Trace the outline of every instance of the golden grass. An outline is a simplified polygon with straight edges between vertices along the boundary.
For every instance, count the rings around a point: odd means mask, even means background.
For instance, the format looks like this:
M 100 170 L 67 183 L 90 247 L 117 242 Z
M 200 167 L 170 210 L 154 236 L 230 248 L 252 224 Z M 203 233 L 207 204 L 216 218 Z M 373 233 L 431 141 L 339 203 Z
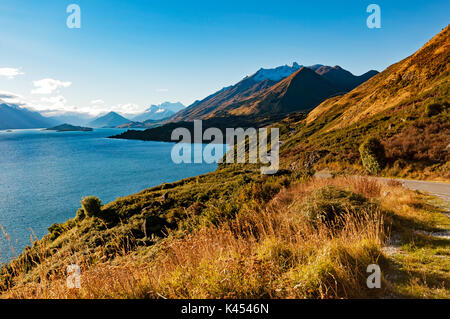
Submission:
M 383 255 L 383 248 L 389 240 L 389 222 L 395 217 L 425 222 L 422 209 L 415 209 L 413 203 L 418 201 L 415 194 L 397 185 L 383 185 L 365 178 L 340 178 L 331 179 L 314 179 L 282 189 L 278 195 L 264 207 L 252 207 L 242 211 L 234 220 L 225 220 L 215 226 L 206 224 L 182 235 L 174 231 L 153 247 L 144 247 L 108 262 L 93 264 L 79 262 L 82 269 L 82 283 L 80 289 L 67 289 L 65 267 L 59 272 L 32 282 L 17 284 L 2 296 L 8 298 L 366 298 L 391 296 L 417 285 L 417 279 L 411 278 L 396 289 L 388 279 L 390 275 L 389 257 Z M 369 211 L 346 215 L 340 229 L 321 224 L 312 224 L 300 214 L 301 204 L 313 191 L 331 185 L 358 193 L 379 204 Z M 382 289 L 368 289 L 366 285 L 366 267 L 374 263 L 380 265 L 383 272 Z M 385 213 L 386 206 L 393 212 Z

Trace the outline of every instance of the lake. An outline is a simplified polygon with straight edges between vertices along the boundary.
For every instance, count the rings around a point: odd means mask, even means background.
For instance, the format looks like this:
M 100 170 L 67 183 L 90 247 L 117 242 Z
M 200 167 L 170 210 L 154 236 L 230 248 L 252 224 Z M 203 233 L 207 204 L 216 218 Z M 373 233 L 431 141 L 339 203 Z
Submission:
M 36 130 L 16 130 L 12 132 L 0 131 L 0 224 L 8 235 L 9 241 L 0 229 L 0 263 L 5 262 L 21 252 L 24 247 L 30 244 L 33 231 L 39 239 L 47 233 L 47 228 L 54 223 L 60 223 L 74 217 L 82 196 L 96 195 L 105 203 L 112 201 L 119 197 L 126 196 L 165 182 L 171 182 L 213 171 L 217 168 L 217 164 L 174 164 L 171 159 L 172 143 L 111 139 L 106 138 L 124 131 L 119 129 L 96 129 L 92 132 L 60 132 Z

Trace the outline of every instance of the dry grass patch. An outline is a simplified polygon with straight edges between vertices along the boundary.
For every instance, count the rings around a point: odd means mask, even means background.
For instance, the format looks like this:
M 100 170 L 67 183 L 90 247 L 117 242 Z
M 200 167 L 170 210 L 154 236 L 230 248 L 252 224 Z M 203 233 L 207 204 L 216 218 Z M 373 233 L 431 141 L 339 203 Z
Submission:
M 283 189 L 268 204 L 244 209 L 233 220 L 224 220 L 216 225 L 206 224 L 181 236 L 174 232 L 153 247 L 141 248 L 145 253 L 133 252 L 108 263 L 82 266 L 82 289 L 66 289 L 65 272 L 56 273 L 45 280 L 16 286 L 6 293 L 4 297 L 23 298 L 335 298 L 374 297 L 382 295 L 390 286 L 385 282 L 383 289 L 369 290 L 366 285 L 366 269 L 369 264 L 385 262 L 381 249 L 387 237 L 384 212 L 376 201 L 381 193 L 381 186 L 372 181 L 352 178 L 314 179 L 306 183 L 300 183 Z M 331 188 L 343 194 L 363 199 L 360 208 L 358 202 L 351 207 L 337 207 L 335 191 L 322 193 L 321 201 L 329 200 L 329 209 L 340 209 L 339 222 L 312 222 L 303 212 L 302 202 L 319 199 L 310 197 L 318 190 Z

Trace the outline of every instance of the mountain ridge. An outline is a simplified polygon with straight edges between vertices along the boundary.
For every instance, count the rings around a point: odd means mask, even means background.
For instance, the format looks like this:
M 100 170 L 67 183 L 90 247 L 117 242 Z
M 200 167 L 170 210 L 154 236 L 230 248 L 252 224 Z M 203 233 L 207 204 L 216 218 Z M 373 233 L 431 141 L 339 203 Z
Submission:
M 0 103 L 0 129 L 22 129 L 45 128 L 59 123 L 55 120 L 42 116 L 40 113 L 32 111 L 14 104 Z
M 167 122 L 187 121 L 191 121 L 195 119 L 209 119 L 218 115 L 222 117 L 227 116 L 242 115 L 235 109 L 240 109 L 243 114 L 248 114 L 248 110 L 244 111 L 242 105 L 246 103 L 253 103 L 257 98 L 262 99 L 269 89 L 305 67 L 295 62 L 291 67 L 286 65 L 271 69 L 266 69 L 262 68 L 252 75 L 246 77 L 234 85 L 226 87 L 208 96 L 202 100 L 196 101 L 185 109 L 177 113 L 168 119 Z M 332 67 L 321 65 L 316 65 L 306 68 L 311 69 L 330 83 L 335 87 L 335 93 L 342 91 L 342 93 L 348 92 L 379 72 L 372 70 L 367 72 L 360 76 L 355 76 L 350 72 L 345 70 L 338 66 Z M 307 105 L 303 104 L 301 108 L 295 111 L 311 108 L 317 105 L 317 100 L 313 99 L 314 103 Z M 328 97 L 326 94 L 315 94 L 318 95 Z M 319 70 L 320 74 L 315 71 Z M 250 110 L 255 108 L 249 107 Z M 251 114 L 254 116 L 258 114 Z
M 135 122 L 144 122 L 150 120 L 162 120 L 170 117 L 179 111 L 185 109 L 185 106 L 180 102 L 170 103 L 172 102 L 164 102 L 156 106 L 153 104 L 142 113 L 131 118 Z
M 306 110 L 313 107 L 325 99 L 335 94 L 339 93 L 339 89 L 330 82 L 319 75 L 307 67 L 303 67 L 292 74 L 263 92 L 260 96 L 253 100 L 245 102 L 236 109 L 229 111 L 229 114 L 236 115 L 265 114 L 269 114 L 274 112 L 279 113 L 288 113 L 296 111 Z
M 100 116 L 93 120 L 88 123 L 87 122 L 87 126 L 97 128 L 112 128 L 131 122 L 130 120 L 126 118 L 115 112 L 112 111 L 104 115 Z

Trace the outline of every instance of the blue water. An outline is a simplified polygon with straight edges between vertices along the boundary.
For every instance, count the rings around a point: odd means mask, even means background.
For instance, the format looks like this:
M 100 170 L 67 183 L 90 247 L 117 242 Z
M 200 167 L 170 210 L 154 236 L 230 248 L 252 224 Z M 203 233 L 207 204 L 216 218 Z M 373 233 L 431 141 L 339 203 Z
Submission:
M 121 133 L 120 129 L 97 129 L 92 132 L 59 132 L 36 130 L 16 130 L 12 132 L 0 131 L 0 224 L 9 236 L 9 242 L 0 229 L 0 263 L 5 262 L 21 252 L 24 247 L 30 244 L 30 237 L 33 231 L 39 239 L 47 233 L 47 228 L 54 223 L 61 223 L 75 216 L 80 200 L 83 196 L 96 195 L 105 203 L 112 201 L 119 197 L 129 195 L 159 184 L 206 173 L 216 169 L 217 164 L 174 164 L 171 159 L 172 143 L 109 139 L 105 137 Z

